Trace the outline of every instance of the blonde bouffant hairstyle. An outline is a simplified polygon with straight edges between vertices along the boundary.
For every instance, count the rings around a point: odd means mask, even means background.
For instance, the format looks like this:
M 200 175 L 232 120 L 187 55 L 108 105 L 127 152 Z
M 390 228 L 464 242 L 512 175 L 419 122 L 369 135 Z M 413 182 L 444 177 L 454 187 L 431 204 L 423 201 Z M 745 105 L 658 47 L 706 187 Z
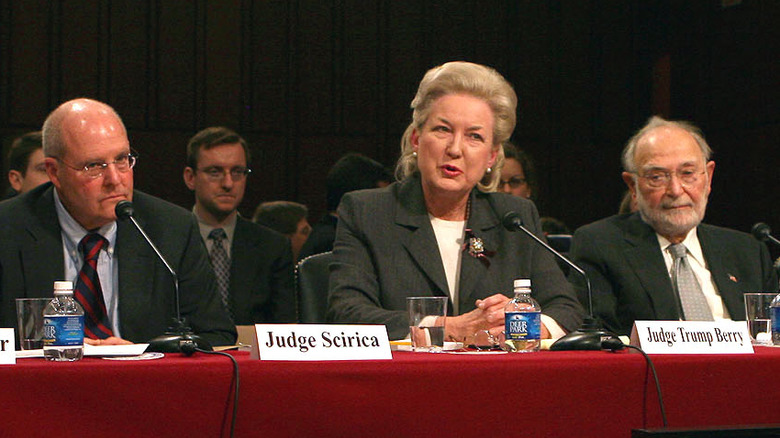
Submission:
M 513 88 L 500 73 L 489 67 L 467 62 L 449 62 L 431 69 L 426 73 L 411 104 L 413 112 L 412 119 L 401 140 L 401 155 L 396 166 L 396 178 L 401 181 L 419 170 L 411 141 L 412 134 L 415 129 L 420 130 L 426 122 L 429 116 L 433 102 L 443 96 L 453 94 L 467 94 L 483 100 L 489 105 L 494 116 L 493 147 L 497 152 L 496 161 L 493 166 L 493 171 L 485 174 L 477 186 L 480 190 L 488 192 L 495 190 L 500 179 L 500 170 L 503 165 L 504 157 L 502 144 L 509 139 L 515 127 L 516 119 L 517 96 Z

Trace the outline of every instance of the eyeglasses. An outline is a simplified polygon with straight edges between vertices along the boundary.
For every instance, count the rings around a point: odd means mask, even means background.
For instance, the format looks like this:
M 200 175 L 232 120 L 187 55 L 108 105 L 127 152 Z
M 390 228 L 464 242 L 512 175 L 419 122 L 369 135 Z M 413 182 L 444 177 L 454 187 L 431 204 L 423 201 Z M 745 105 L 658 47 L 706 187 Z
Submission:
M 648 172 L 643 175 L 637 175 L 638 177 L 647 181 L 647 185 L 652 188 L 658 188 L 667 187 L 671 180 L 673 174 L 677 176 L 682 186 L 689 186 L 694 184 L 698 181 L 700 176 L 706 172 L 702 170 L 702 171 L 687 169 L 672 172 L 661 170 L 653 170 Z
M 235 167 L 229 170 L 218 167 L 207 167 L 209 168 L 198 169 L 198 171 L 204 173 L 210 181 L 220 181 L 229 173 L 232 180 L 237 181 L 242 180 L 250 174 L 252 170 L 246 167 Z
M 46 170 L 45 163 L 39 163 L 38 165 L 34 166 L 33 171 L 41 173 L 46 173 Z
M 134 151 L 125 155 L 123 155 L 111 162 L 96 162 L 88 163 L 82 167 L 74 166 L 59 158 L 55 158 L 60 162 L 73 169 L 81 172 L 90 178 L 95 179 L 104 175 L 105 170 L 110 164 L 114 165 L 116 170 L 123 173 L 128 171 L 134 167 L 137 161 L 138 155 Z
M 499 181 L 498 188 L 501 189 L 507 184 L 513 189 L 519 188 L 526 183 L 526 179 L 518 175 L 511 178 L 507 180 L 500 179 Z

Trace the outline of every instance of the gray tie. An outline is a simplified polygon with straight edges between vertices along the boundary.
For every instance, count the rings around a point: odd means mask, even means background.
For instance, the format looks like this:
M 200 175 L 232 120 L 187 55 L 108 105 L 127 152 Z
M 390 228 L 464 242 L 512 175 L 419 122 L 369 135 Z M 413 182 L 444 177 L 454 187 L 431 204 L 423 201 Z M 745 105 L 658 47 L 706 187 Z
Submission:
M 223 303 L 228 312 L 232 315 L 229 299 L 230 262 L 227 252 L 224 247 L 223 242 L 227 237 L 225 231 L 221 228 L 216 228 L 211 231 L 208 237 L 213 241 L 213 244 L 209 256 L 213 268 L 216 276 L 218 289 Z
M 703 293 L 701 287 L 690 266 L 687 256 L 687 248 L 682 244 L 673 244 L 668 247 L 674 259 L 672 274 L 672 282 L 679 296 L 683 312 L 682 319 L 687 320 L 712 321 L 713 319 L 711 310 Z

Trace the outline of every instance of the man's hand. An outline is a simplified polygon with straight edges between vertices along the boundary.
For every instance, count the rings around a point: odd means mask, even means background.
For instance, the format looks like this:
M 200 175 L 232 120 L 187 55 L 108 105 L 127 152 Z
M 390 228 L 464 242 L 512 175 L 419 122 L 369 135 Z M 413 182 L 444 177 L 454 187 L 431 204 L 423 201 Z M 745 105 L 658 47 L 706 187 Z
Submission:
M 105 339 L 98 339 L 84 338 L 84 343 L 95 346 L 102 345 L 126 345 L 133 344 L 132 342 L 125 340 L 121 338 L 112 336 Z

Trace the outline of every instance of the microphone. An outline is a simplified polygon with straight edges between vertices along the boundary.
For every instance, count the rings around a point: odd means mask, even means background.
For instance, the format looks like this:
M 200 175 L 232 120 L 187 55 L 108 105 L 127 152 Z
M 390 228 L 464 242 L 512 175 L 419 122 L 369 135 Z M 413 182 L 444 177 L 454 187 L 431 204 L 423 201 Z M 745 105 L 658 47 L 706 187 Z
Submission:
M 764 242 L 769 241 L 778 246 L 780 246 L 780 241 L 771 235 L 771 230 L 770 226 L 763 222 L 759 222 L 754 225 L 751 230 L 752 235 L 758 240 Z
M 521 231 L 565 263 L 584 278 L 588 295 L 588 314 L 580 328 L 565 335 L 551 345 L 550 350 L 558 351 L 571 350 L 600 350 L 604 347 L 603 342 L 617 337 L 612 333 L 601 328 L 593 316 L 592 293 L 589 277 L 586 272 L 527 229 L 524 225 L 518 213 L 511 211 L 505 214 L 501 222 L 508 231 Z
M 759 222 L 754 225 L 751 229 L 752 235 L 758 240 L 762 242 L 766 242 L 768 241 L 779 247 L 780 247 L 780 241 L 771 235 L 771 230 L 770 226 L 763 222 Z M 773 267 L 777 273 L 780 278 L 780 258 L 777 258 L 773 264 Z
M 115 213 L 118 219 L 130 221 L 143 237 L 169 272 L 173 280 L 174 286 L 174 299 L 176 311 L 176 316 L 173 320 L 173 324 L 164 334 L 149 341 L 148 351 L 152 352 L 173 353 L 181 352 L 188 356 L 194 353 L 196 347 L 211 352 L 212 348 L 208 341 L 192 332 L 191 328 L 186 326 L 185 320 L 181 317 L 180 308 L 180 300 L 178 276 L 134 217 L 134 210 L 132 202 L 124 200 L 116 204 Z

